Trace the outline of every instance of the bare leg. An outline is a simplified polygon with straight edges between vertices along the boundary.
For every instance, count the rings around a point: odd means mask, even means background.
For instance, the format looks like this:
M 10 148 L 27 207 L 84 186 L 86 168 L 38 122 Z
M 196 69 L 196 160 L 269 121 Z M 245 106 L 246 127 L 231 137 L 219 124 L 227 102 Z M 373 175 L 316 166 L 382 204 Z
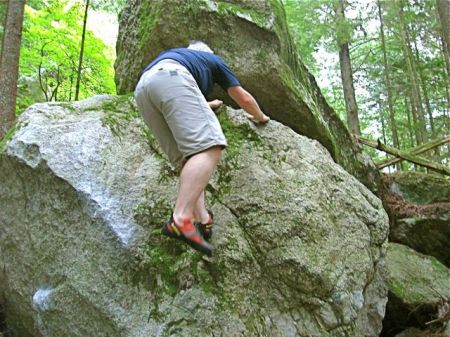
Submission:
M 194 214 L 195 220 L 202 223 L 206 223 L 209 219 L 209 214 L 206 209 L 205 204 L 205 192 L 203 191 L 198 199 L 194 210 Z
M 222 148 L 218 146 L 216 146 L 193 156 L 185 163 L 180 176 L 180 186 L 174 212 L 174 218 L 177 223 L 181 223 L 185 219 L 193 219 L 198 203 L 202 202 L 203 204 L 201 207 L 204 208 L 204 192 L 203 192 L 210 178 L 217 163 L 220 161 Z

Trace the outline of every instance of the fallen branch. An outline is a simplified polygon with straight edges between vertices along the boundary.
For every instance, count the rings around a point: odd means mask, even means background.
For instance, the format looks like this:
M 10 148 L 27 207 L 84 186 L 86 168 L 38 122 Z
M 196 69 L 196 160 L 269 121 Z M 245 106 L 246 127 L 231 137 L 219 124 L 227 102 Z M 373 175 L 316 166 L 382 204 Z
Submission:
M 363 138 L 359 138 L 359 141 L 365 145 L 372 147 L 395 156 L 416 164 L 427 168 L 437 172 L 441 174 L 448 175 L 450 176 L 450 168 L 440 164 L 432 162 L 423 157 L 411 154 L 386 145 L 379 140 L 376 142 Z
M 426 152 L 434 148 L 444 144 L 450 142 L 450 136 L 440 139 L 434 140 L 413 148 L 407 151 L 409 153 L 413 155 L 415 155 Z M 376 164 L 379 169 L 395 164 L 404 160 L 403 158 L 392 158 L 394 159 L 389 159 L 381 161 L 377 163 Z

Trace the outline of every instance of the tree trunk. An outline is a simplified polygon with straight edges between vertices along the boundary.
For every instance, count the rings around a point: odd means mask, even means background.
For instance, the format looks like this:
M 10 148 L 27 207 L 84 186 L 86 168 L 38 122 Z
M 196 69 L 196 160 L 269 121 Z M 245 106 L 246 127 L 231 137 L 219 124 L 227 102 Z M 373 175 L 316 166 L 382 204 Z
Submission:
M 388 103 L 389 119 L 391 128 L 393 143 L 394 147 L 400 148 L 400 144 L 398 134 L 397 126 L 395 118 L 395 113 L 393 105 L 392 94 L 392 88 L 390 80 L 390 76 L 389 67 L 387 60 L 387 56 L 385 40 L 384 26 L 384 22 L 382 14 L 381 4 L 380 0 L 378 0 L 378 12 L 380 23 L 380 31 L 381 45 L 383 53 L 384 73 L 385 83 L 387 94 Z M 397 170 L 401 170 L 401 164 L 397 164 Z
M 450 115 L 450 50 L 450 9 L 450 1 L 446 0 L 436 0 L 436 6 L 437 16 L 439 19 L 441 30 L 440 38 L 441 46 L 442 53 L 445 65 L 444 80 L 446 84 L 446 92 L 447 104 L 446 109 L 443 114 L 447 116 L 446 121 L 447 132 L 450 134 L 450 121 L 449 123 Z M 449 156 L 450 154 L 450 146 L 449 148 Z
M 82 37 L 80 52 L 79 62 L 78 66 L 77 75 L 76 87 L 75 94 L 75 100 L 79 100 L 79 96 L 81 77 L 82 65 L 83 61 L 84 49 L 85 40 L 86 28 L 89 5 L 90 0 L 86 0 L 85 10 L 83 26 Z
M 432 109 L 430 103 L 427 87 L 426 83 L 427 83 L 425 76 L 421 68 L 419 66 L 418 71 L 418 73 L 420 82 L 420 86 L 422 90 L 424 99 L 425 106 L 429 121 L 429 123 L 431 130 L 431 139 L 435 139 L 437 136 L 436 129 L 435 131 L 434 119 L 432 113 Z M 416 40 L 415 42 L 414 40 L 414 48 L 416 59 L 419 63 L 420 57 Z M 439 152 L 439 148 L 435 148 L 435 156 L 437 160 L 440 156 Z
M 401 24 L 400 33 L 402 40 L 402 47 L 407 67 L 408 75 L 410 81 L 411 101 L 412 108 L 413 118 L 416 117 L 418 124 L 418 145 L 427 141 L 426 125 L 424 117 L 424 113 L 420 91 L 418 83 L 417 74 L 415 63 L 411 49 L 409 35 L 407 26 L 404 19 L 403 6 L 403 0 L 399 4 L 399 17 Z
M 442 34 L 445 42 L 447 51 L 447 55 L 450 55 L 450 1 L 448 0 L 436 0 L 436 6 L 439 18 L 441 25 Z
M 0 65 L 0 139 L 2 139 L 13 123 L 15 118 L 17 86 L 19 66 L 19 62 L 21 39 L 25 1 L 26 0 L 8 0 L 7 11 Z
M 379 113 L 380 121 L 382 128 L 382 135 L 384 143 L 386 143 L 386 130 L 384 118 L 383 113 Z M 388 153 L 385 153 L 386 157 L 386 161 L 389 157 Z M 390 175 L 391 171 L 390 167 L 389 166 L 388 169 Z M 381 106 L 380 102 L 379 105 L 380 106 Z
M 423 143 L 422 140 L 421 134 L 419 130 L 418 119 L 417 114 L 417 110 L 412 92 L 410 89 L 409 96 L 409 101 L 408 101 L 411 115 L 412 123 L 412 128 L 414 132 L 415 138 L 415 145 L 419 145 Z
M 412 147 L 417 146 L 417 129 L 415 126 L 416 123 L 412 121 L 412 110 L 410 107 L 412 106 L 408 100 L 408 98 L 405 94 L 404 103 L 405 109 L 407 117 L 408 127 L 408 133 L 410 142 L 410 146 L 408 147 Z M 415 164 L 414 167 L 416 168 Z
M 0 54 L 1 56 L 1 52 L 3 43 L 4 29 L 6 22 L 6 18 L 7 2 L 5 1 L 0 1 L 0 22 L 1 26 L 0 35 L 0 40 L 2 41 L 2 45 L 0 45 Z
M 360 127 L 358 114 L 358 110 L 353 82 L 353 71 L 352 71 L 348 41 L 337 41 L 339 46 L 339 54 L 341 77 L 343 86 L 344 96 L 347 114 L 347 121 L 349 129 L 352 134 L 360 135 Z M 345 0 L 339 0 L 335 2 L 336 20 L 338 24 L 345 21 Z

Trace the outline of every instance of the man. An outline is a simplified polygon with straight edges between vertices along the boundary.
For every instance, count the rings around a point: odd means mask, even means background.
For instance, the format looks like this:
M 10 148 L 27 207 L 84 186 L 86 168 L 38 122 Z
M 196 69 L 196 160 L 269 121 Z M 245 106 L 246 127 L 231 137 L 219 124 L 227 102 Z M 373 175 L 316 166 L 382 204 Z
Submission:
M 221 151 L 228 145 L 216 116 L 212 110 L 220 106 L 223 101 L 215 100 L 208 102 L 206 98 L 211 91 L 214 83 L 219 84 L 239 106 L 249 113 L 252 120 L 257 123 L 266 123 L 270 120 L 261 110 L 253 96 L 240 86 L 239 82 L 227 65 L 204 42 L 194 41 L 186 48 L 177 48 L 164 51 L 144 69 L 135 91 L 135 96 L 137 104 L 146 124 L 150 129 L 173 165 L 182 164 L 178 196 L 171 219 L 163 225 L 162 233 L 170 237 L 182 240 L 195 249 L 212 256 L 212 248 L 206 240 L 210 237 L 213 223 L 213 215 L 205 209 L 205 189 L 215 167 L 221 158 Z

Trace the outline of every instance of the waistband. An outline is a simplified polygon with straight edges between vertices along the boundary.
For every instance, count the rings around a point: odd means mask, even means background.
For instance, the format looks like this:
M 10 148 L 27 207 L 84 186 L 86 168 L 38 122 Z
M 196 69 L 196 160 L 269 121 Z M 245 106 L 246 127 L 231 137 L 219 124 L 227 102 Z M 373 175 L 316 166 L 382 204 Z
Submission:
M 142 75 L 144 75 L 148 76 L 157 73 L 158 71 L 169 70 L 178 70 L 186 72 L 186 73 L 190 74 L 189 70 L 180 63 L 172 59 L 163 59 L 154 65 L 148 70 Z

